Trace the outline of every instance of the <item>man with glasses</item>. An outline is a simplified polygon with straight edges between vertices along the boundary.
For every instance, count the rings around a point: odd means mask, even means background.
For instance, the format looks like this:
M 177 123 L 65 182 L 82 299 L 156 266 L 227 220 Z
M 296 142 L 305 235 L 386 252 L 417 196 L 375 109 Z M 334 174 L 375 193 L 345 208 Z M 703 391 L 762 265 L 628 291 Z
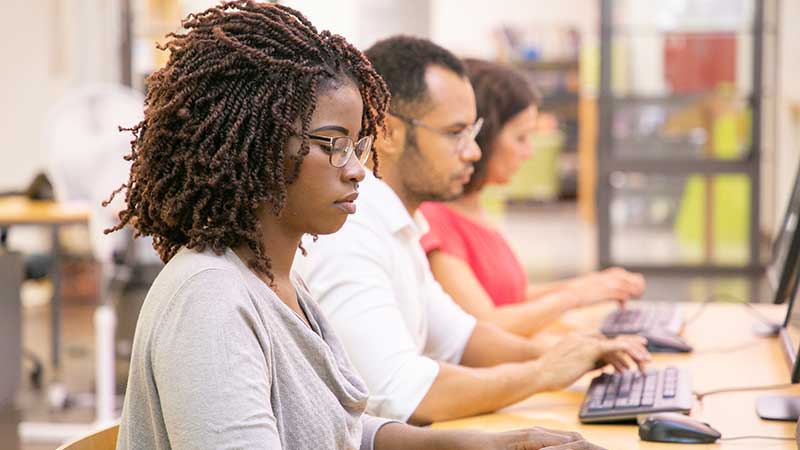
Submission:
M 358 210 L 337 233 L 305 242 L 308 257 L 295 259 L 296 269 L 302 273 L 370 391 L 368 411 L 372 414 L 420 424 L 489 412 L 521 400 L 537 392 L 564 388 L 604 360 L 621 367 L 649 359 L 642 338 L 609 339 L 572 335 L 550 349 L 479 321 L 459 308 L 435 281 L 419 241 L 427 226 L 416 210 L 422 201 L 447 201 L 461 195 L 481 152 L 474 140 L 483 122 L 477 117 L 474 93 L 460 59 L 427 40 L 399 36 L 378 42 L 365 53 L 389 87 L 392 97 L 385 133 L 376 137 L 375 150 L 379 155 L 378 179 L 368 172 L 361 185 Z

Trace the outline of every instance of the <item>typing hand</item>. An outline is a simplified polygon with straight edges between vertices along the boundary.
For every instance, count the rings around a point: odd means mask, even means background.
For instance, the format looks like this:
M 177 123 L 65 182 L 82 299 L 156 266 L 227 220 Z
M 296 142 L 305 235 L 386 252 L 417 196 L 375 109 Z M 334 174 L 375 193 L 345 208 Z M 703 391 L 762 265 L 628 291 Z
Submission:
M 575 294 L 576 302 L 575 307 L 586 306 L 606 301 L 618 301 L 623 308 L 628 300 L 641 297 L 645 289 L 645 281 L 643 276 L 638 273 L 629 272 L 624 269 L 616 267 L 578 277 L 568 283 L 569 289 Z
M 631 369 L 636 368 L 644 373 L 646 363 L 650 361 L 651 357 L 646 348 L 647 344 L 647 340 L 641 336 L 627 335 L 622 335 L 611 340 L 625 345 L 621 350 L 612 351 L 604 354 L 600 361 L 604 362 L 613 366 L 616 371 L 621 372 Z
M 567 387 L 586 373 L 597 368 L 599 361 L 603 363 L 600 367 L 610 363 L 617 370 L 624 370 L 637 367 L 643 371 L 645 363 L 650 360 L 650 355 L 646 348 L 646 340 L 638 336 L 622 336 L 612 339 L 608 339 L 600 335 L 591 335 L 575 333 L 571 333 L 539 358 L 538 362 L 542 367 L 547 378 L 544 383 L 547 390 L 557 390 Z

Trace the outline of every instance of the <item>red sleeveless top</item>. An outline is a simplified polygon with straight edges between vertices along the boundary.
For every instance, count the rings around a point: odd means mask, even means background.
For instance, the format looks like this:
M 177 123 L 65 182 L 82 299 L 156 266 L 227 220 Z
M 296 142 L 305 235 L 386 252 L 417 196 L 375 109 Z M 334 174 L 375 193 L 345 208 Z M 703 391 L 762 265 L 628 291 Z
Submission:
M 425 202 L 419 207 L 431 229 L 421 239 L 421 243 L 426 253 L 438 250 L 461 259 L 467 263 L 496 306 L 524 302 L 527 285 L 527 277 L 524 269 L 502 235 L 495 230 L 461 215 L 442 203 Z

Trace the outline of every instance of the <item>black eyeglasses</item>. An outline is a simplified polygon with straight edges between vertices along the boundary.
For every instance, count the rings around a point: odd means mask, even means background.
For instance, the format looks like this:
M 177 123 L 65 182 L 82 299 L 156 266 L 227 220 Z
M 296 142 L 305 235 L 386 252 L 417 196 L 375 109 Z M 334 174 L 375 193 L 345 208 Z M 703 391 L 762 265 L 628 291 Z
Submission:
M 329 155 L 329 161 L 332 166 L 336 168 L 344 167 L 348 162 L 354 153 L 361 166 L 365 165 L 370 156 L 373 140 L 373 136 L 365 136 L 354 142 L 349 136 L 338 136 L 334 137 L 310 134 L 305 134 L 308 139 L 320 142 L 324 144 L 323 148 Z
M 415 127 L 421 127 L 456 140 L 456 146 L 455 150 L 459 154 L 463 153 L 468 147 L 469 143 L 474 141 L 478 134 L 484 122 L 484 118 L 478 118 L 475 123 L 458 131 L 453 131 L 440 128 L 429 125 L 417 119 L 408 117 L 391 112 L 388 113 Z

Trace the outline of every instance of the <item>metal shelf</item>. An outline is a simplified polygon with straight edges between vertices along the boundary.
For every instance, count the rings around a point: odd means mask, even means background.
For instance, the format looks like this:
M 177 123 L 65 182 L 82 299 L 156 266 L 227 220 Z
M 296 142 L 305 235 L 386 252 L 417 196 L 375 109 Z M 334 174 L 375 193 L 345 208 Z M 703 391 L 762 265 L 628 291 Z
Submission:
M 688 175 L 697 174 L 709 175 L 722 174 L 733 174 L 737 173 L 753 175 L 758 166 L 749 160 L 700 160 L 678 159 L 674 160 L 642 159 L 629 159 L 623 160 L 613 159 L 604 164 L 601 175 L 607 175 L 614 172 L 636 172 L 650 174 Z
M 612 227 L 611 212 L 615 191 L 611 183 L 612 174 L 621 172 L 638 173 L 648 176 L 672 176 L 742 174 L 749 179 L 748 200 L 750 216 L 741 219 L 748 225 L 747 242 L 741 241 L 747 260 L 736 265 L 726 265 L 713 258 L 712 231 L 707 225 L 700 241 L 706 252 L 701 263 L 666 262 L 662 264 L 627 266 L 635 270 L 692 273 L 700 275 L 718 273 L 757 273 L 763 269 L 759 232 L 760 200 L 760 155 L 762 151 L 761 135 L 763 92 L 764 35 L 776 32 L 772 21 L 765 21 L 765 0 L 754 0 L 752 25 L 725 29 L 702 29 L 695 26 L 682 28 L 661 29 L 614 23 L 614 0 L 599 0 L 601 17 L 600 36 L 600 86 L 597 99 L 598 104 L 597 203 L 598 263 L 604 267 L 625 264 L 612 254 L 612 242 L 620 236 L 620 230 Z M 749 38 L 752 42 L 752 56 L 748 61 L 751 65 L 749 77 L 753 92 L 736 92 L 734 97 L 745 101 L 750 111 L 749 148 L 741 159 L 708 159 L 680 156 L 675 159 L 630 157 L 620 156 L 618 147 L 626 141 L 614 139 L 614 121 L 617 108 L 644 105 L 684 106 L 693 104 L 714 95 L 714 91 L 656 95 L 615 95 L 612 88 L 613 44 L 619 36 L 654 35 L 665 35 L 670 33 L 684 33 L 701 37 L 735 36 L 736 41 Z M 715 207 L 709 190 L 704 195 L 706 202 L 703 220 L 710 220 L 711 209 Z
M 598 104 L 601 105 L 608 103 L 619 104 L 627 106 L 632 105 L 643 105 L 660 104 L 664 105 L 692 103 L 704 100 L 717 94 L 712 91 L 688 94 L 681 94 L 657 96 L 651 95 L 633 95 L 617 96 L 612 94 L 602 93 L 597 98 Z M 755 99 L 762 97 L 764 93 L 756 92 L 746 94 L 737 94 L 736 98 L 746 101 L 750 103 Z

